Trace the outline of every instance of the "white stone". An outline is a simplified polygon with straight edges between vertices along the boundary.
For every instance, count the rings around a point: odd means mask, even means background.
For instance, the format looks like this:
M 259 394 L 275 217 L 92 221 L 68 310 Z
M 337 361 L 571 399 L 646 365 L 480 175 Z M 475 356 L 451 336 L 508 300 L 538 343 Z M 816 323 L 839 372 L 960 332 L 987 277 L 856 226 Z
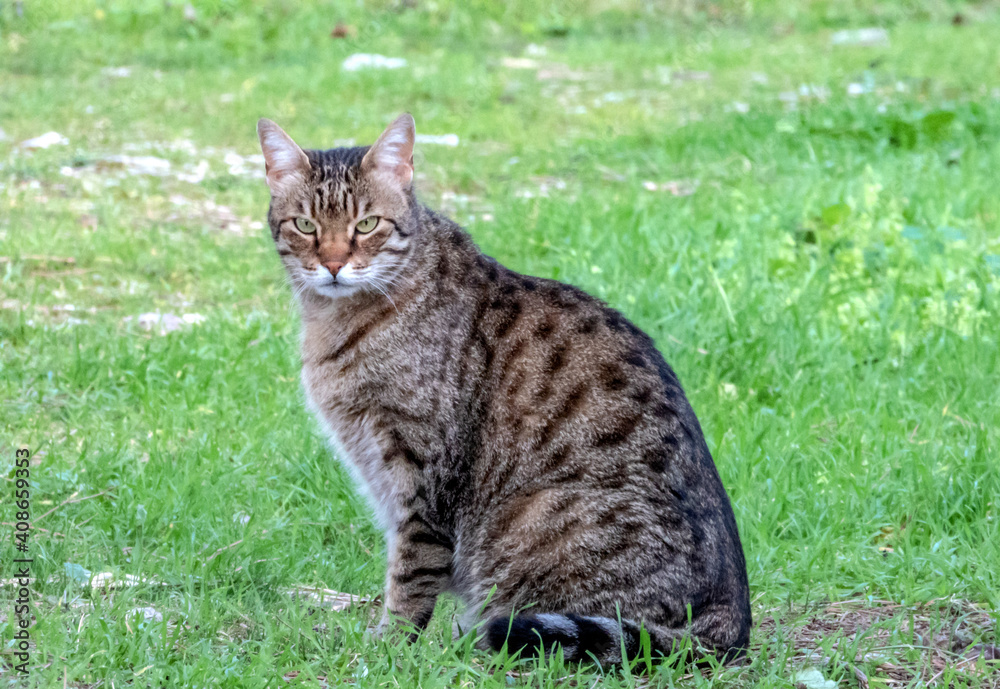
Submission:
M 144 156 L 114 155 L 103 159 L 108 162 L 120 164 L 130 172 L 141 175 L 156 176 L 165 176 L 170 175 L 171 163 L 167 160 L 153 156 Z
M 132 76 L 132 68 L 127 66 L 122 66 L 118 67 L 107 67 L 101 70 L 101 73 L 106 76 L 116 78 L 126 78 Z
M 457 134 L 450 133 L 441 135 L 423 134 L 417 134 L 415 138 L 416 143 L 442 145 L 452 147 L 457 147 L 461 143 Z
M 407 66 L 407 61 L 402 58 L 393 58 L 377 54 L 357 53 L 346 58 L 342 64 L 342 69 L 346 71 L 359 71 L 363 69 L 397 69 Z
M 831 44 L 835 46 L 859 46 L 864 47 L 889 46 L 889 34 L 884 28 L 869 27 L 867 28 L 840 30 L 833 33 L 831 37 Z
M 133 608 L 129 611 L 129 615 L 134 616 L 142 616 L 144 622 L 152 622 L 150 621 L 160 622 L 163 620 L 163 616 L 161 612 L 151 607 L 136 607 L 138 608 Z
M 54 131 L 50 131 L 36 137 L 21 142 L 20 147 L 31 150 L 38 149 L 46 149 L 55 145 L 66 145 L 70 142 L 66 137 Z

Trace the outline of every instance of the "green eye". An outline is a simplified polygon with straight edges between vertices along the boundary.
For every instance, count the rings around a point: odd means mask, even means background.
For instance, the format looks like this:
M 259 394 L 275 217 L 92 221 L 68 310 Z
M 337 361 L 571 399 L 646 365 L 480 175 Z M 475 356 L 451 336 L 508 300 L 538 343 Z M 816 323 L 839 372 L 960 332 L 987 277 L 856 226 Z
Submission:
M 301 232 L 305 234 L 312 234 L 316 233 L 317 229 L 314 223 L 310 219 L 299 217 L 294 219 L 295 227 Z
M 369 216 L 356 224 L 355 228 L 358 233 L 362 234 L 366 234 L 374 230 L 378 224 L 379 220 L 379 216 Z

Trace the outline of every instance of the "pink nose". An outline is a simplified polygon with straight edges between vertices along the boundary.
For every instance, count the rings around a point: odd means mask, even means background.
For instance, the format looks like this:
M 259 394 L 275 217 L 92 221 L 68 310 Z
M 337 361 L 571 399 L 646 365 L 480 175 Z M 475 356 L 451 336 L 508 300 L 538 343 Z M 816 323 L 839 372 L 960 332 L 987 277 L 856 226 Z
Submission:
M 331 275 L 335 277 L 345 264 L 342 262 L 334 261 L 330 261 L 323 264 L 331 274 Z

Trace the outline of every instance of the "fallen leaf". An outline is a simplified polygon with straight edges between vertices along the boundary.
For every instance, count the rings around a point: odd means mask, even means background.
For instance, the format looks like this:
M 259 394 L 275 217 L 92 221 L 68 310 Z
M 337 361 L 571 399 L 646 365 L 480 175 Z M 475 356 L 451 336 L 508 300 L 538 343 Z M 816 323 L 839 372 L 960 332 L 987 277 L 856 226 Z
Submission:
M 794 673 L 792 679 L 798 689 L 801 687 L 805 689 L 837 689 L 837 683 L 831 680 L 826 680 L 823 675 L 818 669 L 813 668 L 809 668 L 801 671 Z
M 335 38 L 335 39 L 351 37 L 357 35 L 357 29 L 352 25 L 346 24 L 339 21 L 331 32 L 331 38 Z
M 373 601 L 372 598 L 345 593 L 318 587 L 296 587 L 284 590 L 286 594 L 298 599 L 304 600 L 325 610 L 333 612 L 342 612 L 354 606 L 364 605 Z
M 868 676 L 862 670 L 855 666 L 851 666 L 854 673 L 855 677 L 858 682 L 860 689 L 869 689 L 870 685 Z
M 64 565 L 64 571 L 68 578 L 79 584 L 86 584 L 90 582 L 92 576 L 91 572 L 80 565 L 75 563 L 66 562 Z

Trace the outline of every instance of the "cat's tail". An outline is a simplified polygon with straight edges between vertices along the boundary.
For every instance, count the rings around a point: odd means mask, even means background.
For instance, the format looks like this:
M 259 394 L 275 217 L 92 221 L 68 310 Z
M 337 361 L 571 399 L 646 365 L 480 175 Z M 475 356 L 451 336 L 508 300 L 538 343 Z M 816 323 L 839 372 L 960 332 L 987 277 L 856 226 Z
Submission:
M 581 661 L 593 658 L 602 663 L 621 663 L 623 644 L 626 658 L 634 658 L 640 651 L 640 627 L 630 620 L 618 620 L 606 617 L 583 616 L 574 614 L 540 613 L 529 615 L 517 615 L 512 618 L 498 617 L 489 621 L 485 627 L 486 641 L 493 650 L 499 651 L 506 645 L 509 654 L 520 652 L 522 656 L 537 655 L 542 648 L 545 653 L 551 653 L 555 645 L 561 646 L 566 661 Z
M 626 659 L 631 660 L 639 656 L 641 651 L 640 625 L 632 620 L 558 613 L 539 613 L 495 618 L 486 623 L 484 641 L 492 650 L 499 651 L 506 645 L 508 653 L 520 652 L 522 656 L 538 655 L 540 650 L 550 654 L 556 645 L 561 646 L 565 660 L 574 662 L 596 660 L 604 665 L 622 663 L 623 650 Z M 657 625 L 645 625 L 645 629 L 650 638 L 652 656 L 668 655 L 687 648 L 690 652 L 683 655 L 689 659 L 701 658 L 708 654 L 714 655 L 723 663 L 744 655 L 749 632 L 739 633 L 735 643 L 716 643 L 704 648 L 697 629 L 679 629 Z

